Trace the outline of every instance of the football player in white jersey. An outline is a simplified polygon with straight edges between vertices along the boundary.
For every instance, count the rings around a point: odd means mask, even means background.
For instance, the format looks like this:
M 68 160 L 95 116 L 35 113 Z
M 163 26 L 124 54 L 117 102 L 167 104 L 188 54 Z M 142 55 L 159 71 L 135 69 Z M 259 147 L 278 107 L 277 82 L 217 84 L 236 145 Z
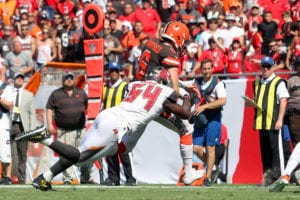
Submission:
M 79 164 L 87 161 L 92 162 L 100 157 L 112 155 L 118 152 L 122 153 L 131 151 L 144 131 L 150 121 L 158 117 L 164 111 L 170 112 L 178 116 L 183 119 L 187 119 L 191 116 L 190 107 L 191 105 L 189 95 L 182 96 L 183 101 L 182 106 L 176 103 L 177 97 L 176 92 L 171 88 L 154 81 L 136 81 L 128 84 L 129 90 L 128 96 L 117 106 L 107 109 L 98 114 L 92 126 L 85 135 L 78 149 L 72 146 L 62 143 L 58 141 L 54 141 L 53 136 L 47 137 L 47 132 L 45 128 L 29 132 L 16 140 L 27 139 L 36 142 L 40 142 L 55 151 L 61 155 L 60 159 L 48 170 L 33 180 L 33 186 L 38 189 L 45 191 L 52 189 L 50 181 L 58 174 L 75 163 Z M 152 79 L 160 81 L 159 74 L 152 73 Z M 201 178 L 203 173 L 198 177 Z

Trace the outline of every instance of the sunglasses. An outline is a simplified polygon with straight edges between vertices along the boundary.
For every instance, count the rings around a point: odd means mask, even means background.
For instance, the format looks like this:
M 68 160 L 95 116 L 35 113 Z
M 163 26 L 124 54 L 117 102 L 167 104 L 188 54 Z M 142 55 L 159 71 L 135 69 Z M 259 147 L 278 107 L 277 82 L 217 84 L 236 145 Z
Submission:
M 217 24 L 219 22 L 215 21 L 210 21 L 209 24 Z
M 74 80 L 74 77 L 72 75 L 68 75 L 64 77 L 65 82 L 67 80 Z
M 268 69 L 268 70 L 272 68 L 272 65 L 266 64 L 268 63 L 263 63 L 261 66 L 262 69 Z

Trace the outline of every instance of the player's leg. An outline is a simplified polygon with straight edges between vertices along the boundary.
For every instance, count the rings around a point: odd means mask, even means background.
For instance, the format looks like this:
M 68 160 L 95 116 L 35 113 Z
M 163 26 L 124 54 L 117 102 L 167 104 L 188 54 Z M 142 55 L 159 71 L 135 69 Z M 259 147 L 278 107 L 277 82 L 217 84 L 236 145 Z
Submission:
M 206 156 L 204 147 L 205 143 L 205 129 L 203 128 L 201 129 L 195 128 L 193 134 L 192 133 L 193 145 L 193 150 L 194 152 L 200 160 L 201 159 L 205 164 L 206 162 Z
M 98 116 L 92 126 L 88 131 L 83 138 L 79 149 L 76 148 L 70 145 L 64 144 L 60 142 L 51 140 L 48 138 L 41 141 L 41 142 L 60 154 L 61 158 L 48 170 L 44 173 L 37 177 L 33 182 L 33 186 L 39 189 L 43 190 L 47 190 L 51 189 L 50 181 L 57 175 L 72 165 L 78 162 L 83 162 L 91 159 L 96 156 L 106 156 L 105 152 L 109 150 L 112 143 L 115 143 L 116 147 L 117 136 L 113 130 L 122 130 L 121 125 L 122 124 L 120 120 L 116 119 L 116 117 L 111 115 L 110 113 L 106 112 L 108 114 L 98 115 Z M 103 154 L 99 154 L 100 151 Z
M 154 120 L 170 130 L 178 133 L 180 137 L 180 151 L 184 166 L 185 172 L 184 179 L 184 183 L 187 185 L 191 184 L 194 180 L 201 178 L 204 174 L 205 172 L 202 170 L 195 170 L 192 168 L 193 160 L 192 162 L 193 150 L 193 137 L 191 133 L 193 132 L 193 125 L 188 122 L 188 120 L 183 120 L 181 119 L 177 116 L 173 116 L 168 119 L 162 118 L 164 117 L 159 117 Z
M 186 130 L 180 134 L 179 133 L 180 139 L 180 151 L 183 162 L 185 174 L 184 175 L 183 180 L 186 185 L 190 185 L 191 184 L 196 180 L 204 176 L 205 174 L 205 170 L 194 170 L 192 166 L 193 162 L 192 158 L 193 154 L 193 137 L 191 133 L 193 132 L 193 125 L 188 122 L 188 120 L 182 120 L 182 126 L 184 126 L 185 127 L 180 129 L 182 130 Z
M 127 153 L 131 152 L 133 148 L 134 148 L 140 137 L 141 137 L 145 130 L 147 126 L 147 123 L 146 125 L 140 126 L 139 129 L 135 130 L 129 130 L 126 134 L 125 133 L 121 139 L 121 141 L 118 145 L 118 153 Z
M 286 167 L 284 171 L 282 176 L 270 186 L 269 191 L 272 192 L 281 192 L 284 188 L 285 186 L 289 184 L 291 172 L 292 173 L 300 163 L 300 143 L 297 143 L 289 159 Z

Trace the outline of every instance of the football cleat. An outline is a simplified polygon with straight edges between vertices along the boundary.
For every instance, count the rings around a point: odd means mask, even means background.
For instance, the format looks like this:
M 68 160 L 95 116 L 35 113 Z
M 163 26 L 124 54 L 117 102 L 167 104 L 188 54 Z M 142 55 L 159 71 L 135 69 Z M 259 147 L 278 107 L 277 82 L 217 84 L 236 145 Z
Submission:
M 51 136 L 48 134 L 45 126 L 40 126 L 33 130 L 26 132 L 20 136 L 16 137 L 15 140 L 16 141 L 27 140 L 35 143 L 40 142 L 45 139 Z
M 290 179 L 288 175 L 283 175 L 285 176 L 282 176 L 269 187 L 269 192 L 281 192 L 284 188 L 285 186 L 289 184 L 289 179 Z
M 205 174 L 205 170 L 198 170 L 192 169 L 189 173 L 185 173 L 183 179 L 183 181 L 185 185 L 189 185 L 195 181 L 196 180 L 202 178 Z
M 50 182 L 46 181 L 44 177 L 43 178 L 43 174 L 40 174 L 38 177 L 33 180 L 32 185 L 33 187 L 42 191 L 47 191 L 52 190 L 52 186 Z
M 210 187 L 212 184 L 212 182 L 210 178 L 207 178 L 204 180 L 203 187 Z

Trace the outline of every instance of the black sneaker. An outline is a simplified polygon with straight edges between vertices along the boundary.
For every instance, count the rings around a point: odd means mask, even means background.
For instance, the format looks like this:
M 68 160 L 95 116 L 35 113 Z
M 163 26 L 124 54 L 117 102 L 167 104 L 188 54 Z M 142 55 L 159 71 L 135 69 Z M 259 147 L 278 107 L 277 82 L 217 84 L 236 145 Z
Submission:
M 1 185 L 11 185 L 12 183 L 10 178 L 8 177 L 3 177 L 1 181 L 0 182 Z
M 34 179 L 32 183 L 33 187 L 42 191 L 47 191 L 52 190 L 52 187 L 50 182 L 46 181 L 44 177 L 43 178 L 43 174 L 40 175 L 36 178 Z
M 136 185 L 136 180 L 134 179 L 130 179 L 125 182 L 125 186 L 136 186 L 137 184 Z
M 114 181 L 108 178 L 108 180 L 107 178 L 104 182 L 104 185 L 109 186 L 120 186 L 120 183 L 116 181 Z
M 92 180 L 86 180 L 88 181 L 84 180 L 82 180 L 81 179 L 80 184 L 98 184 Z
M 212 183 L 210 178 L 205 178 L 205 180 L 203 184 L 204 187 L 209 187 L 213 184 Z
M 43 140 L 50 137 L 50 135 L 48 134 L 45 126 L 40 126 L 33 130 L 26 132 L 25 133 L 21 135 L 16 137 L 15 140 L 15 141 L 28 140 L 35 143 L 41 142 Z

